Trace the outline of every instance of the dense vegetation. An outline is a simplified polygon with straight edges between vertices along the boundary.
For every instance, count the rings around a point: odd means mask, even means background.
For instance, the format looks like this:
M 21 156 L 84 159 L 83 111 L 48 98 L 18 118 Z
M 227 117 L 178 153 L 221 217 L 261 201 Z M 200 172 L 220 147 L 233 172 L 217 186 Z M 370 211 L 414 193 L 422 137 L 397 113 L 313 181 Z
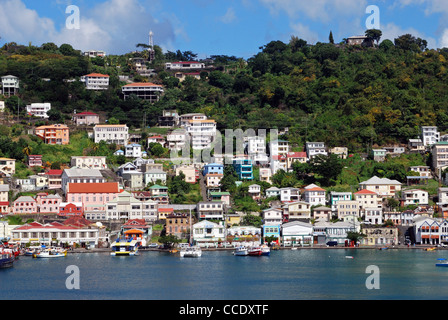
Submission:
M 307 45 L 305 41 L 293 36 L 290 42 L 273 41 L 260 48 L 260 52 L 247 61 L 235 57 L 213 56 L 213 67 L 201 73 L 201 81 L 189 77 L 181 83 L 163 68 L 166 61 L 193 59 L 197 56 L 189 51 L 163 54 L 160 48 L 156 46 L 156 59 L 147 66 L 156 70 L 157 76 L 147 79 L 138 75 L 131 64 L 131 58 L 146 56 L 146 51 L 136 52 L 120 56 L 90 59 L 83 56 L 69 45 L 44 44 L 40 47 L 5 44 L 0 50 L 0 75 L 13 74 L 21 79 L 20 99 L 13 97 L 6 99 L 7 108 L 16 115 L 18 104 L 22 113 L 26 104 L 33 102 L 52 102 L 51 121 L 69 120 L 74 110 L 89 110 L 103 113 L 135 128 L 143 124 L 142 118 L 146 114 L 146 125 L 154 126 L 163 109 L 175 108 L 181 113 L 202 112 L 217 121 L 220 129 L 231 128 L 289 128 L 288 138 L 298 149 L 307 141 L 323 141 L 329 146 L 347 146 L 352 153 L 368 151 L 372 146 L 393 143 L 407 143 L 407 139 L 418 137 L 420 125 L 437 125 L 442 131 L 448 128 L 448 102 L 445 98 L 448 81 L 447 66 L 448 50 L 427 50 L 425 41 L 405 34 L 393 41 L 385 40 L 374 48 L 327 43 L 319 43 L 313 46 Z M 135 98 L 124 101 L 121 97 L 120 75 L 128 75 L 136 81 L 148 81 L 165 84 L 165 94 L 159 102 L 152 104 Z M 82 82 L 64 80 L 77 79 L 90 72 L 108 73 L 111 77 L 110 90 L 102 92 L 86 91 Z

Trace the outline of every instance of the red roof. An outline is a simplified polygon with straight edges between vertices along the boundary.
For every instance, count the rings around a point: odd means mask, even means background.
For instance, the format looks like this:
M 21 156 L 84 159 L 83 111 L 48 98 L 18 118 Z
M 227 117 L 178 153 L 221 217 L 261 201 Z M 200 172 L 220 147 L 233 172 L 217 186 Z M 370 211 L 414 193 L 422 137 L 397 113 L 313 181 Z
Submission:
M 307 153 L 305 152 L 291 152 L 287 154 L 287 157 L 292 158 L 305 158 L 307 157 Z
M 158 211 L 161 212 L 173 212 L 174 210 L 174 208 L 158 208 Z
M 86 77 L 111 77 L 108 75 L 96 73 L 92 73 L 85 76 Z
M 50 175 L 62 175 L 63 171 L 64 170 L 50 170 L 45 174 Z
M 315 188 L 305 189 L 304 192 L 311 191 L 325 191 L 325 190 L 319 187 L 313 187 Z
M 152 83 L 133 83 L 131 84 L 126 85 L 123 87 L 162 87 L 164 86 Z
M 360 191 L 355 193 L 356 194 L 378 194 L 374 192 L 366 189 L 364 189 Z
M 120 192 L 118 182 L 113 182 L 111 183 L 68 183 L 67 186 L 67 193 L 118 193 Z

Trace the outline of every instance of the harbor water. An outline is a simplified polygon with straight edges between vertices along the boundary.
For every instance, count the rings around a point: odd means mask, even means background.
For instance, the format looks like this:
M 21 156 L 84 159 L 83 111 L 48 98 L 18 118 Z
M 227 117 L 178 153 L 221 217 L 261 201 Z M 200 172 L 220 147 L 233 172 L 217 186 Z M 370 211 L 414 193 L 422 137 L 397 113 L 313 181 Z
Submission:
M 180 258 L 178 254 L 159 252 L 142 252 L 137 257 L 113 257 L 106 253 L 74 253 L 58 259 L 35 259 L 23 256 L 15 263 L 13 268 L 0 270 L 0 299 L 5 300 L 227 300 L 443 300 L 448 299 L 448 268 L 435 267 L 438 258 L 448 258 L 448 251 L 401 250 L 317 249 L 271 251 L 271 256 L 251 257 L 236 257 L 229 251 L 204 251 L 201 258 Z M 67 279 L 75 274 L 70 272 L 70 266 L 75 266 L 79 288 L 68 288 Z M 369 287 L 367 283 L 375 283 L 375 288 Z

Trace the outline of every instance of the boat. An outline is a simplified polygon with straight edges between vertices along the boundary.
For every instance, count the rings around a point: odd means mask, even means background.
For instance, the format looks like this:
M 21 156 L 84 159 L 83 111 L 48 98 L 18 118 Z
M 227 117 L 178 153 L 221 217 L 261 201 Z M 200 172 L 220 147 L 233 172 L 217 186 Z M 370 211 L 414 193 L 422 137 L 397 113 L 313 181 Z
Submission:
M 249 254 L 248 249 L 248 248 L 244 246 L 241 246 L 236 248 L 233 254 L 236 256 L 247 256 Z
M 33 258 L 61 258 L 66 257 L 67 253 L 67 251 L 62 249 L 56 248 L 47 248 L 37 253 L 33 254 Z
M 180 257 L 201 257 L 202 255 L 202 249 L 196 246 L 192 246 L 194 247 L 185 247 L 181 249 L 180 253 Z
M 379 250 L 387 250 L 390 248 L 386 247 L 383 247 L 379 248 Z
M 441 262 L 436 263 L 436 267 L 448 267 L 448 263 L 447 259 L 442 258 L 437 260 Z
M 264 256 L 269 256 L 270 254 L 270 248 L 266 245 L 262 245 L 261 248 L 263 257 Z
M 34 256 L 32 255 L 36 254 L 40 252 L 40 247 L 29 247 L 24 250 L 24 255 L 27 256 Z
M 434 251 L 438 248 L 434 247 L 432 248 L 426 248 L 425 251 Z
M 13 267 L 14 262 L 16 259 L 16 258 L 12 250 L 6 249 L 1 249 L 0 247 L 0 269 Z
M 139 255 L 138 251 L 139 243 L 138 241 L 131 239 L 118 239 L 111 245 L 112 249 L 111 256 L 135 256 Z
M 260 256 L 262 255 L 262 251 L 261 247 L 257 246 L 252 246 L 254 247 L 249 247 L 248 250 L 248 255 L 251 256 Z

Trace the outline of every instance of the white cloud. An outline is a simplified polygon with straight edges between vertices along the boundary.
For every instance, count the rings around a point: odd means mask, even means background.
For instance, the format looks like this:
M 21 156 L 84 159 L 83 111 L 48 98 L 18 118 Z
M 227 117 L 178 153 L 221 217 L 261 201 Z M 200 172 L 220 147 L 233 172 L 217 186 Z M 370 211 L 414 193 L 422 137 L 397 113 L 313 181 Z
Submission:
M 228 24 L 234 22 L 236 20 L 236 16 L 235 11 L 231 6 L 227 11 L 225 15 L 221 17 L 220 16 L 220 21 L 226 24 Z
M 317 32 L 312 31 L 308 26 L 304 25 L 301 23 L 291 24 L 292 33 L 293 31 L 294 35 L 301 39 L 305 40 L 310 44 L 314 44 L 319 41 L 319 36 Z
M 135 45 L 139 43 L 149 43 L 149 30 L 154 31 L 155 43 L 163 48 L 173 42 L 175 38 L 175 33 L 181 33 L 181 26 L 174 27 L 168 19 L 157 20 L 141 5 L 139 0 L 107 0 L 90 10 L 81 10 L 80 17 L 80 29 L 66 29 L 65 25 L 58 30 L 53 20 L 42 17 L 34 10 L 28 9 L 22 0 L 1 0 L 0 5 L 0 24 L 1 36 L 3 40 L 27 44 L 31 40 L 36 46 L 46 42 L 53 42 L 59 45 L 67 43 L 80 50 L 104 50 L 109 53 L 122 53 L 137 49 Z

